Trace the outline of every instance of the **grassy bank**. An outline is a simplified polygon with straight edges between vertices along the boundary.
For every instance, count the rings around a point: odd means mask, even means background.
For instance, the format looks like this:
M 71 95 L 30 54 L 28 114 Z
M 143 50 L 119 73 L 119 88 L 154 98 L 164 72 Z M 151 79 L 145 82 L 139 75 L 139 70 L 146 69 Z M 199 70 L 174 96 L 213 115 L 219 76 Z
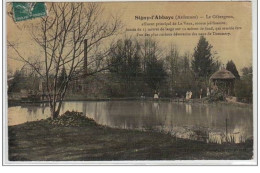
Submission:
M 54 121 L 50 119 L 26 123 L 19 125 L 8 127 L 9 143 L 9 160 L 14 161 L 30 161 L 77 161 L 100 160 L 171 160 L 204 159 L 231 159 L 240 160 L 252 158 L 253 142 L 249 141 L 241 144 L 209 144 L 202 142 L 188 140 L 176 138 L 169 135 L 156 132 L 143 132 L 135 130 L 128 130 L 105 127 L 97 124 L 92 120 L 78 115 L 76 119 L 69 115 Z

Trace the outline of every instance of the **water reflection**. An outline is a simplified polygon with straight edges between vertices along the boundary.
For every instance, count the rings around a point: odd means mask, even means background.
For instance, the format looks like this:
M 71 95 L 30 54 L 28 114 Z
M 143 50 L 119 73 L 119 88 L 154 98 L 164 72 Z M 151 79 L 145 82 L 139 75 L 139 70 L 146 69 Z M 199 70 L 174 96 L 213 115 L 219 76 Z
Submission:
M 94 119 L 97 123 L 113 127 L 128 129 L 151 129 L 170 133 L 178 137 L 221 143 L 226 141 L 230 141 L 238 143 L 252 137 L 253 132 L 252 123 L 252 108 L 243 108 L 227 105 L 188 104 L 181 103 L 142 101 L 118 101 L 86 102 L 82 101 L 80 102 L 65 102 L 62 106 L 61 113 L 70 110 L 83 112 L 86 116 Z M 50 112 L 49 108 L 45 103 L 37 106 L 28 106 L 24 107 L 18 106 L 8 108 L 8 124 L 13 125 L 35 120 L 44 119 L 50 116 Z
M 185 107 L 186 105 L 186 113 L 188 114 L 192 114 L 192 108 L 190 104 L 186 104 Z

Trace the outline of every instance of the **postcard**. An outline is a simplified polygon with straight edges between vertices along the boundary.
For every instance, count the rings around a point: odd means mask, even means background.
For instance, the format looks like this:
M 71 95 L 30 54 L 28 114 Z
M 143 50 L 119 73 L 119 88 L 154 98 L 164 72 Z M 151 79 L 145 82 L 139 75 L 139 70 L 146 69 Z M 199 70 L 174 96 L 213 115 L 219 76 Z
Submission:
M 82 2 L 66 1 L 8 1 L 4 3 L 5 38 L 4 43 L 5 80 L 4 91 L 6 103 L 3 116 L 4 164 L 9 165 L 75 165 L 188 165 L 257 165 L 257 118 L 256 61 L 256 19 L 256 1 L 112 1 Z

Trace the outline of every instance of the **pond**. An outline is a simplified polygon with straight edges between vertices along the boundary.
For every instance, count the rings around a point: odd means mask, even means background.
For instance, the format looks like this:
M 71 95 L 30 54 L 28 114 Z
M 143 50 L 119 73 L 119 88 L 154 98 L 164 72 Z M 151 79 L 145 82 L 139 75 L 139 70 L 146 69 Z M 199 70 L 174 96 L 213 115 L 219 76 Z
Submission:
M 83 112 L 87 117 L 92 118 L 99 124 L 117 128 L 128 129 L 151 130 L 165 132 L 177 137 L 203 141 L 221 143 L 226 141 L 238 143 L 243 142 L 247 139 L 252 139 L 253 131 L 253 112 L 252 107 L 248 106 L 240 107 L 232 105 L 216 104 L 207 104 L 195 103 L 191 104 L 170 102 L 136 101 L 69 101 L 63 103 L 61 113 L 68 111 L 66 110 Z M 50 114 L 49 107 L 45 104 L 41 104 L 37 106 L 16 106 L 8 108 L 8 125 L 16 125 L 26 122 L 49 118 Z

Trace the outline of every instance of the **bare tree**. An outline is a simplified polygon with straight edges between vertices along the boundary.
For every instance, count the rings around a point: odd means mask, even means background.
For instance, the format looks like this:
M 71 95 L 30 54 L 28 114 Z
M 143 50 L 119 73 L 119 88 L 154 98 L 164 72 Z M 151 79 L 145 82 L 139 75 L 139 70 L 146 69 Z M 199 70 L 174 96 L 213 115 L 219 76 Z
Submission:
M 170 88 L 173 93 L 174 89 L 176 86 L 177 79 L 179 75 L 180 67 L 179 68 L 180 54 L 177 45 L 176 45 L 172 43 L 170 46 L 169 52 L 168 53 L 165 59 L 166 61 L 166 68 L 169 72 L 170 84 Z
M 43 51 L 43 58 L 36 64 L 29 60 L 23 57 L 12 43 L 7 44 L 14 49 L 21 60 L 30 65 L 39 75 L 43 80 L 47 92 L 52 118 L 57 118 L 60 112 L 61 106 L 68 88 L 69 82 L 75 79 L 84 78 L 88 76 L 107 69 L 110 64 L 103 63 L 108 55 L 110 49 L 105 47 L 103 43 L 105 39 L 117 34 L 121 26 L 120 20 L 116 17 L 111 16 L 109 19 L 104 19 L 103 10 L 99 3 L 48 3 L 48 16 L 41 18 L 39 30 L 32 29 L 31 33 L 33 40 L 40 46 Z M 65 68 L 66 72 L 66 79 L 65 77 L 61 83 L 59 76 Z M 84 57 L 88 56 L 88 63 L 84 62 Z M 42 64 L 41 68 L 37 64 Z
M 141 48 L 142 51 L 141 51 L 143 59 L 142 62 L 142 67 L 144 71 L 146 70 L 146 66 L 148 61 L 149 61 L 149 59 L 153 58 L 157 57 L 156 58 L 160 59 L 161 57 L 162 50 L 161 49 L 159 46 L 159 42 L 158 42 L 155 40 L 148 38 L 150 39 L 145 39 L 142 41 Z

